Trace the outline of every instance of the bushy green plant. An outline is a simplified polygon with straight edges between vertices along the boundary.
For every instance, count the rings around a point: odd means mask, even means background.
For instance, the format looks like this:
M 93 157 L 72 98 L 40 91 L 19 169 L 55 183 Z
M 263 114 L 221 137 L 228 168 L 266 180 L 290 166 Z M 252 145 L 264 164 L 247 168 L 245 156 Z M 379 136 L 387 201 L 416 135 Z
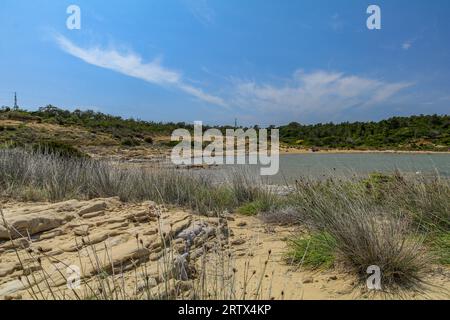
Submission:
M 428 244 L 430 247 L 432 252 L 435 256 L 438 263 L 444 265 L 450 265 L 450 232 L 444 232 L 431 237 L 429 241 L 428 240 Z
M 241 206 L 237 209 L 238 213 L 248 216 L 254 216 L 261 212 L 262 208 L 262 206 L 260 202 L 258 201 L 254 201 L 245 204 Z
M 13 142 L 9 142 L 2 145 L 1 148 L 10 149 L 19 148 L 30 151 L 37 154 L 50 155 L 55 155 L 59 157 L 68 158 L 89 158 L 89 155 L 81 151 L 77 148 L 69 144 L 57 141 L 42 141 L 33 143 Z
M 78 158 L 86 158 L 89 156 L 73 146 L 62 142 L 56 141 L 50 141 L 46 142 L 37 143 L 32 145 L 32 149 L 37 152 L 43 153 L 54 154 L 61 157 Z
M 288 262 L 297 264 L 312 269 L 324 268 L 324 269 L 332 267 L 335 261 L 336 247 L 336 241 L 332 236 L 324 232 L 320 232 L 307 236 L 303 236 L 295 238 L 289 240 L 289 249 L 286 257 Z
M 345 265 L 361 276 L 362 280 L 366 278 L 366 271 L 369 266 L 376 265 L 380 267 L 383 272 L 383 285 L 387 288 L 411 288 L 419 285 L 429 265 L 429 261 L 423 244 L 424 236 L 417 234 L 409 215 L 398 208 L 394 209 L 383 207 L 379 202 L 367 195 L 366 190 L 360 185 L 356 184 L 350 189 L 346 183 L 334 181 L 329 181 L 316 184 L 300 185 L 297 188 L 298 209 L 302 211 L 302 221 L 308 225 L 310 232 L 324 232 L 330 235 L 336 242 L 336 250 Z
M 138 146 L 142 143 L 137 139 L 133 138 L 124 138 L 125 139 L 122 139 L 121 144 L 122 146 L 131 147 Z

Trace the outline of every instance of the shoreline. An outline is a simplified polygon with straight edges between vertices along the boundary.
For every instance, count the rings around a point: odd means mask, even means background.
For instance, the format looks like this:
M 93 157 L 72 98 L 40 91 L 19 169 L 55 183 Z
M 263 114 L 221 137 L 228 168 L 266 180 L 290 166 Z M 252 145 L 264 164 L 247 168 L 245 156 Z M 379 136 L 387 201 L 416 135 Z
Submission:
M 314 151 L 314 152 L 309 149 L 297 149 L 293 148 L 293 149 L 280 148 L 279 155 L 300 154 L 420 154 L 424 155 L 429 154 L 450 154 L 450 151 L 423 151 L 417 150 L 419 151 L 411 150 L 355 150 L 335 149 Z

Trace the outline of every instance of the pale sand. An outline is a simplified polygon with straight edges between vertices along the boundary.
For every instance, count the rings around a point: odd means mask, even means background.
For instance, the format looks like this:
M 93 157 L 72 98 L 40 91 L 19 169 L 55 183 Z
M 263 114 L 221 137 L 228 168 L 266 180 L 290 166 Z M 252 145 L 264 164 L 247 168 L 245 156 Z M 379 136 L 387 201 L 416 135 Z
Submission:
M 163 245 L 160 240 L 159 230 L 169 237 L 167 247 L 178 252 L 183 252 L 185 245 L 178 235 L 195 229 L 196 223 L 201 223 L 204 232 L 212 227 L 215 231 L 207 236 L 201 233 L 197 236 L 190 251 L 192 255 L 204 246 L 211 248 L 204 261 L 201 255 L 191 261 L 199 272 L 205 261 L 210 285 L 215 285 L 210 276 L 221 272 L 223 268 L 235 268 L 235 298 L 243 298 L 245 269 L 250 277 L 254 269 L 256 274 L 247 282 L 246 299 L 254 299 L 257 287 L 261 283 L 261 292 L 258 298 L 267 299 L 361 299 L 374 298 L 367 295 L 365 288 L 355 288 L 356 278 L 345 270 L 307 271 L 285 261 L 286 239 L 303 231 L 300 227 L 277 226 L 266 224 L 257 218 L 237 215 L 231 215 L 224 219 L 200 217 L 176 208 L 167 211 L 151 202 L 138 204 L 124 203 L 115 198 L 86 201 L 73 200 L 55 204 L 39 203 L 6 203 L 4 212 L 7 221 L 23 232 L 24 227 L 28 228 L 33 239 L 31 243 L 24 239 L 15 239 L 19 255 L 33 269 L 23 270 L 18 262 L 2 223 L 0 223 L 0 299 L 32 299 L 32 292 L 24 287 L 24 282 L 32 281 L 35 292 L 41 289 L 46 299 L 52 299 L 45 278 L 56 293 L 64 292 L 68 297 L 74 298 L 73 293 L 67 289 L 66 281 L 56 270 L 66 273 L 66 265 L 81 265 L 87 281 L 95 288 L 97 284 L 96 269 L 91 262 L 94 247 L 104 267 L 109 267 L 111 259 L 117 267 L 116 276 L 123 269 L 124 289 L 131 296 L 136 295 L 136 287 L 142 285 L 142 264 L 136 274 L 133 261 L 143 260 L 153 282 L 157 280 L 163 264 Z M 417 299 L 450 299 L 450 268 L 443 268 L 430 273 L 426 280 L 437 287 L 429 287 L 424 295 L 411 294 L 406 298 Z M 39 266 L 22 247 L 24 245 L 34 250 L 33 255 L 42 257 L 42 266 L 46 272 L 46 277 Z M 190 293 L 190 282 L 178 282 L 186 288 L 183 297 L 188 298 Z M 154 284 L 152 292 L 165 291 L 164 281 L 158 285 Z M 77 248 L 76 243 L 81 244 L 82 238 L 93 245 Z M 227 257 L 226 261 L 217 263 L 219 255 Z M 161 214 L 162 225 L 158 223 L 155 214 Z M 43 233 L 44 221 L 49 227 Z M 139 246 L 135 234 L 143 242 Z M 263 268 L 268 258 L 267 269 Z M 22 275 L 22 283 L 17 279 Z M 213 248 L 218 248 L 215 254 Z
M 236 248 L 236 252 L 241 252 L 246 254 L 237 258 L 238 271 L 242 274 L 246 263 L 250 264 L 250 270 L 256 270 L 259 275 L 268 256 L 269 249 L 272 253 L 265 274 L 271 278 L 270 283 L 264 283 L 264 296 L 282 299 L 281 292 L 284 292 L 284 299 L 328 300 L 337 299 L 343 300 L 356 299 L 383 299 L 380 295 L 369 294 L 366 289 L 354 285 L 357 281 L 356 277 L 342 270 L 332 270 L 310 271 L 303 270 L 298 266 L 287 264 L 284 257 L 287 250 L 286 239 L 302 231 L 297 227 L 271 226 L 261 222 L 258 218 L 241 216 L 234 222 L 229 223 L 237 238 L 246 239 L 246 243 Z M 401 298 L 414 299 L 450 299 L 450 268 L 446 268 L 441 275 L 439 270 L 429 276 L 426 280 L 435 287 L 429 286 L 424 294 L 413 293 L 407 294 Z M 242 222 L 247 224 L 242 227 L 237 226 Z M 253 286 L 257 284 L 252 282 Z

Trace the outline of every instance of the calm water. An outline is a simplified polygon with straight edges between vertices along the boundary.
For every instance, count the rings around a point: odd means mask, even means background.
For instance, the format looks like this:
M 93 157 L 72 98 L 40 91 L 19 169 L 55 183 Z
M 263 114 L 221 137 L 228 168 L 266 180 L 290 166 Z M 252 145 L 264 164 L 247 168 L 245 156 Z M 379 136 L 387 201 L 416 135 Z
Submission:
M 312 154 L 305 154 L 280 155 L 280 171 L 276 176 L 268 177 L 263 177 L 271 183 L 277 183 L 292 182 L 300 177 L 322 178 L 332 175 L 339 176 L 366 175 L 373 172 L 387 173 L 391 173 L 397 170 L 405 174 L 432 175 L 438 174 L 442 177 L 450 177 L 450 154 L 371 154 L 367 153 L 355 154 Z M 221 166 L 211 170 L 217 174 L 222 174 L 232 170 L 240 169 L 243 166 Z M 244 169 L 258 176 L 259 172 L 258 167 L 246 165 Z

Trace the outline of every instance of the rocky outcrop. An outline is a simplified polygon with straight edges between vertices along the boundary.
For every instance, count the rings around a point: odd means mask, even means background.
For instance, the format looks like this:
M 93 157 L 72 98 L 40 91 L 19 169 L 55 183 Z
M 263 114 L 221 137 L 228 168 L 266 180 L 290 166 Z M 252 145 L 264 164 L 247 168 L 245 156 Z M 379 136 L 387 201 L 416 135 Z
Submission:
M 88 201 L 80 201 L 72 200 L 55 204 L 30 206 L 21 208 L 5 209 L 3 213 L 5 221 L 0 218 L 0 240 L 9 240 L 11 236 L 13 239 L 30 237 L 37 234 L 57 228 L 69 222 L 78 217 L 88 214 L 97 213 L 94 217 L 99 216 L 98 212 L 107 208 L 108 205 L 112 206 L 120 203 L 116 197 L 111 199 Z
M 227 214 L 217 218 L 201 217 L 178 209 L 168 210 L 150 201 L 137 204 L 123 203 L 116 198 L 85 201 L 72 200 L 53 204 L 6 204 L 3 210 L 6 223 L 0 219 L 0 300 L 23 299 L 171 299 L 226 298 L 301 299 L 341 299 L 356 298 L 352 288 L 355 278 L 326 271 L 312 274 L 285 263 L 286 240 L 302 231 L 296 226 L 267 225 L 255 217 L 238 217 Z M 445 269 L 437 279 L 433 274 L 429 281 L 440 291 L 434 296 L 448 298 L 442 288 L 450 288 L 448 273 Z
M 209 246 L 206 242 L 213 242 L 221 233 L 218 229 L 219 219 L 201 218 L 183 211 L 169 211 L 153 202 L 149 201 L 138 204 L 125 204 L 114 198 L 86 201 L 71 200 L 59 203 L 21 206 L 13 205 L 4 209 L 4 219 L 0 224 L 0 299 L 18 296 L 25 298 L 33 298 L 33 289 L 39 285 L 40 294 L 50 298 L 58 290 L 70 296 L 71 292 L 67 287 L 69 266 L 75 266 L 74 270 L 78 270 L 81 283 L 90 283 L 92 287 L 98 285 L 99 278 L 122 276 L 126 281 L 126 285 L 132 294 L 149 293 L 161 296 L 171 296 L 181 289 L 188 291 L 189 283 L 196 275 L 195 262 Z M 166 284 L 170 280 L 174 285 L 168 293 Z

